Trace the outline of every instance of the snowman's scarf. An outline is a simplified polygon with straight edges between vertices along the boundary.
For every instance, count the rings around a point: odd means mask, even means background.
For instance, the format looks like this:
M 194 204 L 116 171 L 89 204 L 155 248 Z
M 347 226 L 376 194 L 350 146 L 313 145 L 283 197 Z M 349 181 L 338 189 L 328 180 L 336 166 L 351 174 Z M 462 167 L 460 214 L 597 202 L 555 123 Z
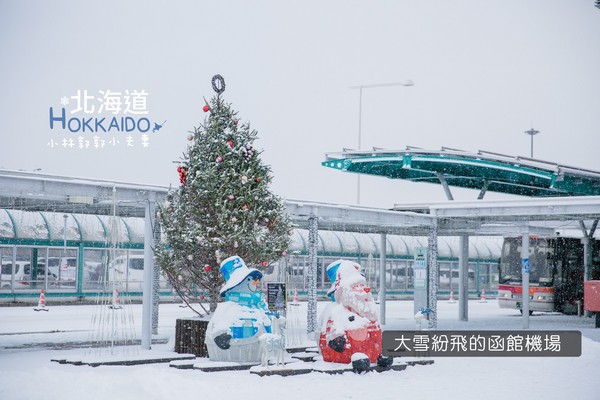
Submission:
M 260 292 L 228 292 L 225 296 L 225 300 L 237 303 L 243 306 L 246 306 L 250 308 L 268 310 L 268 306 L 265 301 L 264 293 Z

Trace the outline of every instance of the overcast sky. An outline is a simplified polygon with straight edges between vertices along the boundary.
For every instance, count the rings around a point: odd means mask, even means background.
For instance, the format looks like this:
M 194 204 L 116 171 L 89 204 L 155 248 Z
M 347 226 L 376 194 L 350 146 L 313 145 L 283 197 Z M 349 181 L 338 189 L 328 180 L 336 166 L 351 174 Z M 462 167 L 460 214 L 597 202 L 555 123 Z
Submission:
M 227 85 L 224 97 L 259 134 L 258 147 L 264 149 L 263 160 L 273 168 L 275 192 L 286 198 L 350 204 L 356 203 L 356 176 L 320 166 L 327 153 L 358 146 L 359 93 L 349 86 L 414 80 L 414 86 L 365 89 L 363 93 L 362 146 L 402 149 L 407 145 L 436 149 L 444 146 L 473 151 L 481 149 L 516 155 L 530 155 L 530 138 L 523 132 L 533 127 L 541 132 L 534 139 L 534 155 L 538 158 L 600 171 L 600 11 L 591 0 L 335 1 L 36 1 L 0 0 L 0 168 L 31 171 L 40 168 L 43 173 L 162 185 L 179 184 L 175 163 L 188 145 L 187 132 L 205 118 L 203 97 L 212 97 L 211 76 L 222 74 Z M 102 92 L 146 91 L 145 115 L 153 124 L 166 122 L 159 131 L 149 134 L 148 147 L 141 147 L 142 133 L 132 132 L 133 147 L 127 146 L 125 133 L 100 133 L 107 142 L 104 148 L 78 148 L 77 137 L 92 141 L 93 133 L 71 133 L 49 127 L 49 109 L 61 110 L 61 98 L 75 96 L 78 90 L 98 97 Z M 418 184 L 375 177 L 362 177 L 361 205 L 388 207 L 399 202 L 442 201 L 446 196 L 439 185 Z M 479 192 L 453 189 L 456 199 L 473 200 Z M 102 115 L 72 114 L 76 100 L 71 98 L 66 117 L 98 117 Z M 74 148 L 62 147 L 62 139 L 75 138 Z M 115 117 L 131 116 L 121 111 Z M 107 144 L 114 137 L 118 145 Z

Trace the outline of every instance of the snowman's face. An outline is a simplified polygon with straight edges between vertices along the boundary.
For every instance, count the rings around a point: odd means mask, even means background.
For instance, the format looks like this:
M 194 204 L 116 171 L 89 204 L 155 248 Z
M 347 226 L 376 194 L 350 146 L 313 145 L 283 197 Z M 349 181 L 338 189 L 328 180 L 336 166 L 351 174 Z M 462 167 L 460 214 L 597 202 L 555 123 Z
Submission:
M 260 281 L 259 279 L 255 279 L 251 276 L 248 276 L 245 280 L 247 286 L 250 292 L 256 292 L 257 290 L 258 284 Z

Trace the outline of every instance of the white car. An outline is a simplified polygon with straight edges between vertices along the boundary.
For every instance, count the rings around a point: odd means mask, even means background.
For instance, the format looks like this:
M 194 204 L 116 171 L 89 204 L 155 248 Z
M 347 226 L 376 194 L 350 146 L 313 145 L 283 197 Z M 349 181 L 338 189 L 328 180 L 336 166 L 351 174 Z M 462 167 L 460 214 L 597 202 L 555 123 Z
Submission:
M 30 286 L 31 276 L 31 263 L 28 261 L 16 261 L 14 268 L 14 276 L 15 288 L 21 287 L 26 288 Z M 5 261 L 1 264 L 0 287 L 2 289 L 12 289 L 13 261 Z
M 144 267 L 144 254 L 136 254 L 134 255 L 116 257 L 113 261 L 109 263 L 108 269 L 109 273 L 109 284 L 112 284 L 113 278 L 117 287 L 125 288 L 126 287 L 128 291 L 143 291 Z M 160 275 L 160 288 L 163 289 L 168 287 L 168 282 L 162 273 Z

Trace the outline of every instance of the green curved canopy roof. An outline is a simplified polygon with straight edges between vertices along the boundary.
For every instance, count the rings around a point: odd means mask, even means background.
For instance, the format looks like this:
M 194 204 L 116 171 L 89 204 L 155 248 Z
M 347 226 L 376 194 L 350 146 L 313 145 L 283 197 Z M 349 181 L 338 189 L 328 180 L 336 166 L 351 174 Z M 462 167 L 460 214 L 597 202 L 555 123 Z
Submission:
M 393 179 L 401 179 L 417 182 L 444 184 L 444 181 L 451 186 L 535 197 L 578 196 L 600 195 L 600 172 L 562 165 L 555 163 L 531 158 L 510 156 L 480 150 L 476 154 L 454 149 L 443 148 L 437 152 L 409 147 L 405 150 L 394 151 L 381 149 L 369 151 L 347 151 L 327 154 L 323 166 L 349 172 L 387 177 Z

